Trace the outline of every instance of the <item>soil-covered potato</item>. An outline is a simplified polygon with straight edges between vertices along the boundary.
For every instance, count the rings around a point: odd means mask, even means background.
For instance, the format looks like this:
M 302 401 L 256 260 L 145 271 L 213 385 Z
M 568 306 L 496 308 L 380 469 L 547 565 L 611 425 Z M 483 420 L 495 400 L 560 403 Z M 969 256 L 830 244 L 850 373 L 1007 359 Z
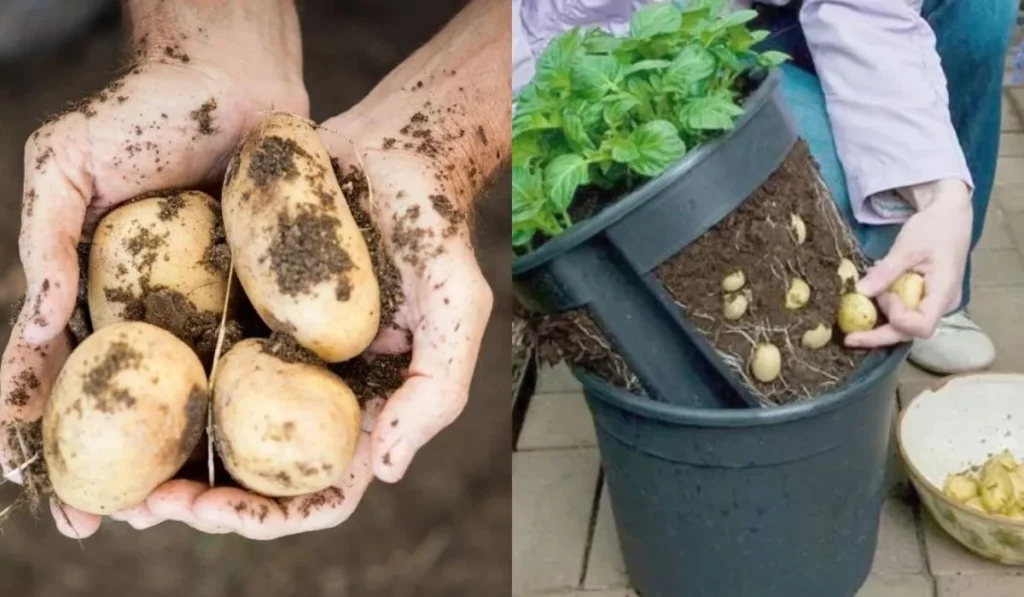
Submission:
M 319 364 L 314 356 L 295 344 L 271 340 L 248 339 L 238 344 L 220 359 L 214 382 L 213 414 L 217 449 L 228 471 L 237 482 L 251 490 L 270 497 L 291 497 L 319 491 L 331 486 L 347 469 L 354 456 L 360 432 L 361 413 L 355 395 L 346 383 Z
M 107 514 L 138 505 L 159 485 L 174 476 L 192 453 L 202 434 L 208 402 L 207 381 L 203 365 L 190 348 L 169 332 L 143 322 L 113 323 L 94 333 L 75 349 L 62 369 L 48 401 L 43 419 L 43 453 L 55 494 L 67 504 L 88 513 Z
M 270 116 L 251 131 L 229 164 L 223 190 L 224 226 L 240 281 L 252 303 L 267 325 L 276 332 L 287 334 L 328 362 L 343 362 L 362 353 L 374 338 L 380 324 L 381 302 L 379 284 L 364 237 L 356 223 L 331 167 L 330 157 L 312 125 L 300 117 L 279 113 Z
M 145 198 L 120 207 L 106 216 L 98 226 L 90 249 L 88 285 L 89 309 L 94 330 L 99 330 L 116 322 L 142 320 L 146 294 L 161 290 L 181 293 L 197 310 L 221 313 L 228 281 L 228 269 L 211 254 L 219 221 L 216 203 L 213 198 L 201 192 L 187 191 Z

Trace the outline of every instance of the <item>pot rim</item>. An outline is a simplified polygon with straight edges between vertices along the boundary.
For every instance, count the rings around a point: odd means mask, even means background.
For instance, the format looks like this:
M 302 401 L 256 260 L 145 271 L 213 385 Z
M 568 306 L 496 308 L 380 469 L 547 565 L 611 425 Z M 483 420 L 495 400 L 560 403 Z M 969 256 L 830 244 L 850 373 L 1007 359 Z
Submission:
M 612 406 L 649 419 L 688 426 L 720 428 L 744 428 L 783 424 L 825 414 L 840 408 L 850 401 L 863 394 L 868 387 L 876 385 L 886 376 L 894 372 L 903 361 L 912 344 L 904 343 L 885 350 L 886 354 L 871 371 L 856 376 L 853 382 L 835 391 L 826 393 L 808 401 L 776 407 L 724 409 L 706 409 L 677 406 L 655 401 L 647 397 L 639 396 L 614 386 L 602 379 L 580 368 L 574 368 L 574 373 L 583 385 L 585 392 Z
M 565 232 L 536 250 L 513 259 L 512 276 L 519 276 L 543 265 L 583 243 L 624 218 L 657 195 L 674 181 L 694 168 L 728 142 L 759 113 L 758 108 L 766 104 L 781 82 L 781 72 L 778 68 L 770 70 L 745 103 L 746 110 L 729 133 L 703 144 L 655 178 L 648 181 L 596 215 L 572 226 Z

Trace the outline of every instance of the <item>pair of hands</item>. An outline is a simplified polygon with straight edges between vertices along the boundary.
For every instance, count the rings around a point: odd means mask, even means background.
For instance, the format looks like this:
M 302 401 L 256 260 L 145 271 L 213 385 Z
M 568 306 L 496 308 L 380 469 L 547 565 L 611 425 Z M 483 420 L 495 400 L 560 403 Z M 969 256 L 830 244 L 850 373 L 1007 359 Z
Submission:
M 32 421 L 41 417 L 48 394 L 73 344 L 67 327 L 79 290 L 76 248 L 104 214 L 140 193 L 164 189 L 218 187 L 227 163 L 240 140 L 269 110 L 284 110 L 308 117 L 310 104 L 302 81 L 297 19 L 292 11 L 274 22 L 281 31 L 258 30 L 259 39 L 206 35 L 201 25 L 193 36 L 139 44 L 136 67 L 99 97 L 39 129 L 26 143 L 23 221 L 19 247 L 28 285 L 27 299 L 0 363 L 0 433 L 11 420 Z M 357 107 L 321 124 L 320 135 L 329 151 L 344 165 L 362 164 L 375 193 L 370 208 L 391 251 L 392 217 L 420 204 L 423 224 L 435 226 L 445 251 L 419 268 L 396 258 L 405 299 L 392 328 L 383 329 L 369 351 L 376 354 L 413 352 L 405 384 L 392 395 L 370 402 L 354 462 L 325 495 L 274 501 L 234 488 L 213 488 L 193 481 L 173 480 L 156 489 L 142 505 L 110 516 L 141 530 L 172 519 L 209 533 L 235 533 L 259 540 L 336 526 L 351 515 L 373 478 L 395 483 L 403 477 L 418 450 L 459 415 L 464 407 L 493 297 L 472 252 L 466 223 L 455 236 L 441 233 L 449 224 L 433 211 L 429 197 L 438 191 L 431 161 L 411 152 L 381 150 L 383 139 L 396 131 L 383 130 L 372 108 Z M 58 529 L 69 537 L 87 538 L 99 528 L 101 518 L 50 503 Z M 8 480 L 20 481 L 12 457 L 0 450 L 0 463 Z M 206 134 L 200 133 L 199 107 L 215 105 Z M 22 382 L 30 372 L 40 383 L 29 386 Z M 374 426 L 378 418 L 390 424 Z
M 858 284 L 857 291 L 877 300 L 889 323 L 870 331 L 851 334 L 844 340 L 849 347 L 870 348 L 893 345 L 917 338 L 929 338 L 934 332 L 940 319 L 960 305 L 966 264 L 971 245 L 973 218 L 970 189 L 963 181 L 949 179 L 915 186 L 906 193 L 906 198 L 918 210 L 902 227 L 890 252 L 872 267 Z M 925 295 L 917 311 L 906 308 L 900 299 L 887 291 L 893 282 L 906 271 L 915 271 L 924 277 Z

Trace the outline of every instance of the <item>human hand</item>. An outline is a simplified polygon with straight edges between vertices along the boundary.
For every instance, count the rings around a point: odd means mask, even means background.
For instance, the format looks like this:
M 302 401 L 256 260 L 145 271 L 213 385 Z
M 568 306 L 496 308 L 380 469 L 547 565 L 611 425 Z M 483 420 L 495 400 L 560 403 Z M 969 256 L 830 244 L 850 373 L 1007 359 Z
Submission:
M 468 165 L 459 173 L 439 166 L 435 156 L 399 148 L 384 149 L 384 135 L 376 133 L 371 119 L 363 119 L 354 112 L 323 122 L 319 133 L 331 155 L 339 160 L 343 173 L 360 164 L 370 188 L 359 193 L 359 185 L 341 185 L 350 204 L 358 203 L 378 224 L 387 252 L 393 257 L 398 276 L 394 280 L 382 279 L 382 294 L 386 303 L 397 297 L 397 307 L 367 352 L 373 355 L 412 353 L 412 360 L 403 385 L 391 396 L 376 396 L 364 412 L 363 430 L 354 460 L 332 488 L 310 495 L 285 500 L 267 498 L 233 487 L 208 489 L 194 482 L 175 481 L 155 491 L 148 501 L 150 511 L 214 532 L 234 532 L 252 539 L 266 540 L 335 526 L 349 519 L 374 477 L 394 483 L 404 476 L 418 450 L 459 416 L 466 403 L 480 347 L 493 304 L 493 295 L 474 257 L 466 212 L 471 198 L 457 195 L 459 186 L 445 183 L 471 170 Z
M 130 198 L 149 191 L 218 185 L 230 156 L 245 133 L 271 108 L 308 116 L 308 100 L 303 83 L 298 19 L 291 0 L 255 0 L 247 5 L 134 0 L 127 3 L 129 20 L 133 26 L 134 66 L 102 92 L 76 104 L 63 115 L 39 128 L 26 143 L 24 192 L 20 254 L 27 280 L 27 298 L 0 364 L 0 432 L 13 421 L 39 420 L 51 387 L 72 345 L 66 326 L 77 301 L 79 269 L 77 247 L 103 215 Z M 96 531 L 101 519 L 66 507 L 56 518 L 58 528 L 67 536 L 85 538 Z M 143 505 L 133 511 L 114 515 L 141 528 L 160 521 Z M 9 446 L 0 445 L 0 463 L 8 473 L 20 462 Z
M 916 338 L 928 338 L 933 334 L 941 317 L 958 307 L 962 297 L 962 283 L 970 247 L 973 213 L 969 188 L 961 180 L 942 180 L 913 188 L 908 199 L 919 209 L 902 227 L 893 246 L 885 258 L 875 264 L 858 284 L 858 292 L 876 299 L 889 322 L 873 330 L 847 335 L 845 342 L 848 347 L 869 348 L 893 345 Z M 909 309 L 888 289 L 898 277 L 908 271 L 917 272 L 924 277 L 925 295 L 918 309 Z

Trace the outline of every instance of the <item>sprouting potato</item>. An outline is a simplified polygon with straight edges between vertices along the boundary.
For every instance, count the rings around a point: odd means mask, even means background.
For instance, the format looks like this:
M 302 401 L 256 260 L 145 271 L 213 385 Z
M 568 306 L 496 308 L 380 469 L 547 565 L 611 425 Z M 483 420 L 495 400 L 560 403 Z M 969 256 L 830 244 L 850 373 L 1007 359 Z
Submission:
M 803 219 L 798 214 L 791 214 L 790 229 L 793 238 L 797 245 L 801 245 L 806 241 L 807 235 L 807 228 Z
M 855 264 L 849 259 L 843 258 L 837 270 L 837 274 L 841 282 L 841 286 L 845 289 L 851 289 L 859 280 L 859 273 Z
M 744 286 L 746 281 L 744 273 L 740 270 L 736 270 L 725 277 L 722 281 L 722 289 L 727 292 L 737 292 Z
M 825 346 L 832 339 L 832 328 L 820 322 L 817 326 L 804 332 L 802 336 L 801 342 L 804 347 L 811 350 L 816 350 Z
M 789 289 L 786 294 L 785 305 L 788 310 L 797 310 L 803 307 L 810 299 L 811 290 L 808 284 L 803 280 L 795 277 L 790 283 Z
M 858 293 L 852 292 L 841 296 L 837 319 L 840 329 L 846 334 L 874 329 L 878 316 L 876 307 L 868 297 Z
M 751 362 L 751 372 L 756 379 L 763 383 L 769 383 L 778 378 L 781 372 L 781 354 L 779 350 L 774 344 L 768 343 L 761 343 L 755 348 Z
M 888 291 L 897 295 L 908 309 L 916 309 L 919 307 L 924 294 L 924 280 L 922 276 L 914 272 L 905 272 L 893 282 Z
M 974 498 L 979 497 L 979 487 L 977 482 L 970 477 L 964 474 L 950 476 L 945 483 L 944 492 L 950 498 L 960 503 L 965 503 Z
M 726 296 L 724 301 L 723 314 L 727 320 L 739 320 L 746 312 L 749 305 L 749 298 L 743 293 L 737 293 Z
M 1012 505 L 1012 498 L 1014 494 L 1014 489 L 1008 472 L 1000 463 L 990 460 L 985 466 L 982 473 L 980 494 L 981 500 L 987 512 L 996 513 L 1002 512 Z

